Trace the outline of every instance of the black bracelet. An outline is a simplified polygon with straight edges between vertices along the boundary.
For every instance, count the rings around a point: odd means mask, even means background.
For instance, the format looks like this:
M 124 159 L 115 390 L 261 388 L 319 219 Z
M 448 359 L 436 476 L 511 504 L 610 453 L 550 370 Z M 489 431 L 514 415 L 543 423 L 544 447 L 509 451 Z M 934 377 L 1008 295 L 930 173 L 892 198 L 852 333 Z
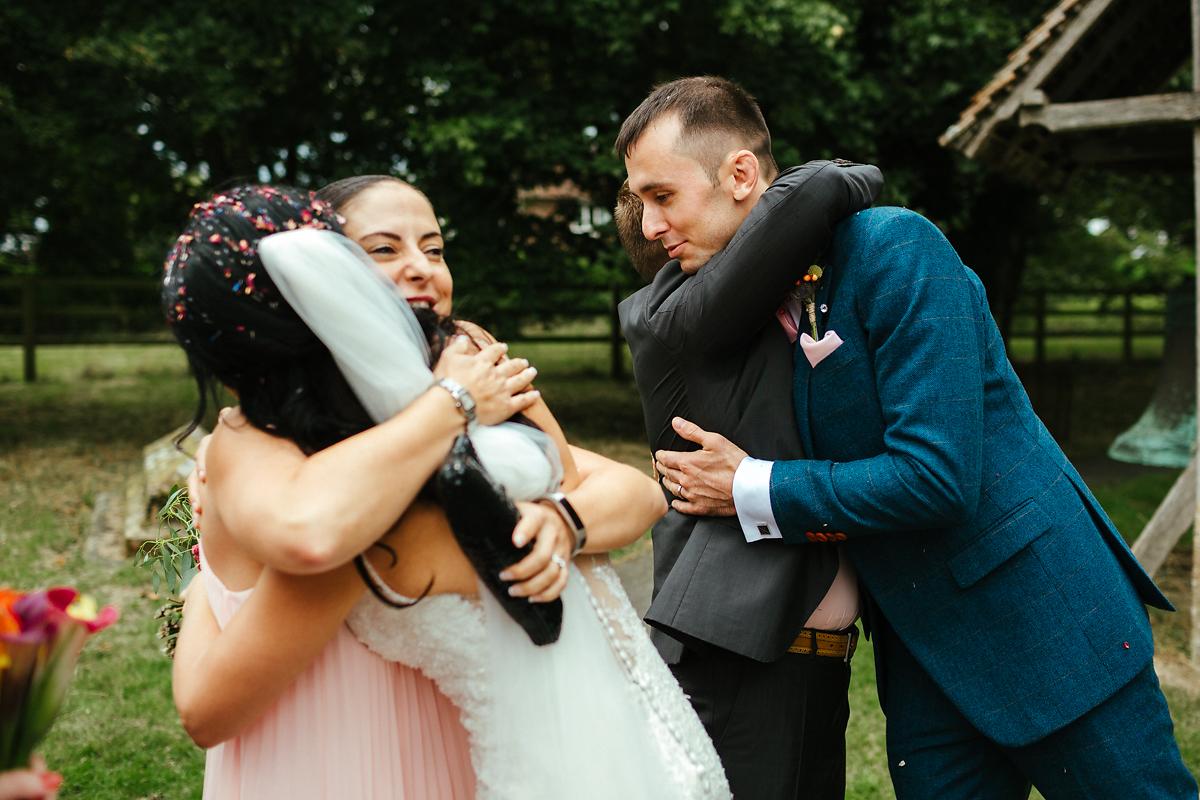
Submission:
M 574 535 L 575 543 L 571 555 L 572 559 L 581 552 L 587 543 L 587 534 L 585 525 L 579 515 L 563 492 L 552 492 L 539 500 L 551 504 L 562 518 Z

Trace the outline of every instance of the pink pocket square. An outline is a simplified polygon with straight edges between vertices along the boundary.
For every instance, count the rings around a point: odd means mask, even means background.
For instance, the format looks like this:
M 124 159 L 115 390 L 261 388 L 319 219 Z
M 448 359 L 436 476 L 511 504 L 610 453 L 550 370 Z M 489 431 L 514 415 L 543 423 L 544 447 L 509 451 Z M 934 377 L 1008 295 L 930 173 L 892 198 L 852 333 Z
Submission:
M 801 334 L 799 338 L 800 344 L 809 363 L 814 368 L 844 343 L 836 332 L 828 330 L 819 341 L 815 340 L 807 333 Z

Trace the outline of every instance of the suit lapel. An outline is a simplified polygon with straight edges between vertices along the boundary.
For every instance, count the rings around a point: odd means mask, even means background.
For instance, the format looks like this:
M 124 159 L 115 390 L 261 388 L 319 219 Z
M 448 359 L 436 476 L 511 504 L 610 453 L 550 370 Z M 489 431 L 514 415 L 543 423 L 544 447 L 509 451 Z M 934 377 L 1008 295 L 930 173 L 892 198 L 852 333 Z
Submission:
M 809 397 L 812 368 L 797 339 L 793 352 L 794 369 L 793 386 L 793 400 L 796 423 L 805 457 L 811 458 L 813 454 L 813 445 L 809 417 Z

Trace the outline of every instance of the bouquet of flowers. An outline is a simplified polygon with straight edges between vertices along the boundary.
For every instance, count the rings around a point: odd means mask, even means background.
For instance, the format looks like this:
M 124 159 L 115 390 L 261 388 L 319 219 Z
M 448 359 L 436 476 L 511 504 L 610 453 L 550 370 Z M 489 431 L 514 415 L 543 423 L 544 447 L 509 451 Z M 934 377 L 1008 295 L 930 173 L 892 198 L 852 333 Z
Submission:
M 34 750 L 51 727 L 66 693 L 80 652 L 88 636 L 114 623 L 119 615 L 112 605 L 99 610 L 94 601 L 71 588 L 59 588 L 23 593 L 0 587 L 0 771 L 27 768 Z

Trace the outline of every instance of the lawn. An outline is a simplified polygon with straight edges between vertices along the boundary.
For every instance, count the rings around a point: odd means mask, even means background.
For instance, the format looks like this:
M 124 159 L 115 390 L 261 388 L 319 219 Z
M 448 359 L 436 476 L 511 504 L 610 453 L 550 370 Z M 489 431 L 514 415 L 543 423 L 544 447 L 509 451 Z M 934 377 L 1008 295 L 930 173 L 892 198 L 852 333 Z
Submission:
M 141 447 L 189 418 L 194 394 L 178 350 L 170 346 L 45 347 L 38 351 L 40 382 L 27 386 L 20 382 L 20 351 L 0 347 L 0 583 L 25 587 L 70 583 L 120 606 L 123 620 L 94 640 L 85 652 L 67 707 L 44 747 L 49 762 L 66 775 L 62 798 L 199 798 L 204 755 L 186 739 L 176 720 L 170 699 L 169 662 L 159 654 L 153 615 L 159 601 L 148 592 L 148 576 L 127 563 L 99 563 L 84 556 L 83 548 L 96 496 L 119 487 L 138 463 Z M 1142 363 L 1124 369 L 1074 364 L 1073 401 L 1058 409 L 1070 434 L 1066 446 L 1126 535 L 1136 536 L 1175 476 L 1171 471 L 1114 468 L 1102 458 L 1107 440 L 1139 415 L 1152 386 L 1153 367 Z M 572 439 L 640 467 L 647 463 L 640 410 L 632 387 L 607 380 L 606 344 L 592 345 L 513 345 L 541 367 L 540 386 Z M 848 797 L 862 799 L 892 796 L 884 758 L 883 720 L 876 704 L 870 646 L 864 646 L 854 660 L 849 743 Z M 1200 769 L 1200 697 L 1169 688 L 1167 692 L 1188 765 Z M 1181 545 L 1160 578 L 1179 607 L 1187 609 L 1188 551 Z M 1161 651 L 1177 653 L 1186 639 L 1187 611 L 1174 615 L 1153 615 Z

